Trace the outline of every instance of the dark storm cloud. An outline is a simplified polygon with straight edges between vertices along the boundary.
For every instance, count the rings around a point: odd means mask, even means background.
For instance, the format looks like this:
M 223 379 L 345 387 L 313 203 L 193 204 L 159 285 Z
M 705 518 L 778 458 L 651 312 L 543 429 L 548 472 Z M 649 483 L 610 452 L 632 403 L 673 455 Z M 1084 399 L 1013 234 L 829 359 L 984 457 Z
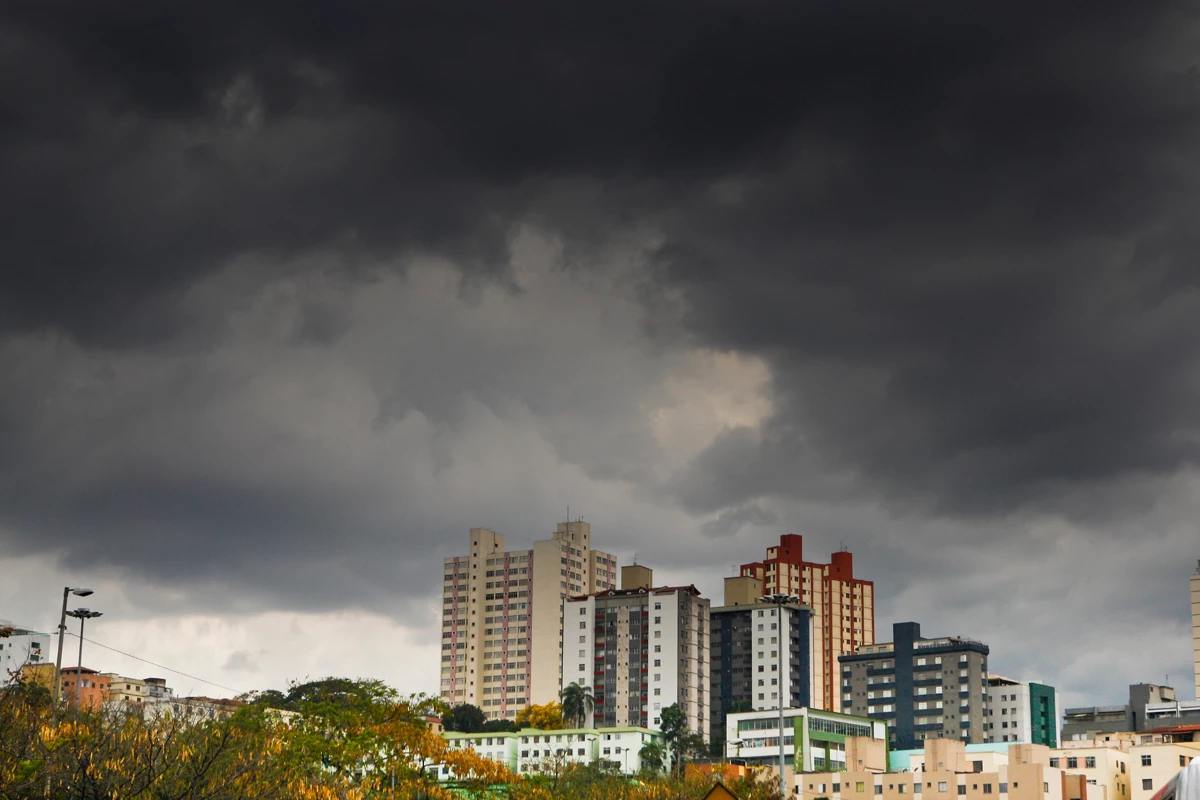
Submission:
M 0 238 L 0 327 L 16 334 L 57 328 L 89 348 L 138 351 L 203 323 L 183 299 L 198 283 L 245 257 L 283 266 L 314 252 L 337 252 L 349 267 L 427 252 L 506 282 L 513 225 L 529 220 L 565 236 L 567 253 L 630 229 L 649 229 L 661 240 L 647 298 L 682 297 L 689 342 L 761 356 L 773 368 L 776 414 L 759 429 L 730 430 L 668 487 L 689 511 L 721 513 L 710 534 L 763 522 L 753 498 L 860 490 L 944 509 L 1000 513 L 1030 502 L 1053 504 L 1063 487 L 1171 471 L 1195 458 L 1199 313 L 1195 291 L 1196 98 L 1190 46 L 1196 22 L 1170 3 L 1091 3 L 1084 9 L 1028 4 L 813 2 L 738 3 L 38 3 L 10 4 L 0 42 L 7 65 L 0 78 Z M 146 532 L 165 524 L 185 538 L 219 527 L 230 544 L 305 530 L 314 542 L 355 499 L 338 493 L 279 499 L 264 488 L 215 492 L 229 507 L 205 508 L 203 483 L 173 492 L 169 477 L 129 471 L 110 489 L 113 531 L 145 480 L 167 506 L 136 508 Z M 334 345 L 353 322 L 318 299 L 307 306 L 290 339 L 296 347 Z M 460 386 L 436 382 L 438 347 L 431 347 L 427 373 L 384 393 L 401 398 L 399 410 L 446 407 Z M 0 405 L 0 425 L 24 432 L 34 452 L 56 433 L 27 423 L 50 417 L 36 394 Z M 614 447 L 593 475 L 620 479 L 624 440 Z M 356 519 L 355 533 L 375 542 L 377 528 Z

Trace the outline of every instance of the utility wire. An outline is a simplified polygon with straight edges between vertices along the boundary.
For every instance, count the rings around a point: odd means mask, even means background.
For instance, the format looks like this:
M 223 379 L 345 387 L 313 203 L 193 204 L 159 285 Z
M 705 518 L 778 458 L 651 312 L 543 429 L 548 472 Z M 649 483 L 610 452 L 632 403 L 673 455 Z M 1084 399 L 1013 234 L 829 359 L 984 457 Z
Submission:
M 195 676 L 137 656 L 117 649 L 84 637 L 83 641 L 125 656 L 151 665 L 188 678 L 206 684 L 231 692 L 236 695 L 243 694 L 239 691 Z M 67 630 L 67 634 L 79 640 L 79 635 Z

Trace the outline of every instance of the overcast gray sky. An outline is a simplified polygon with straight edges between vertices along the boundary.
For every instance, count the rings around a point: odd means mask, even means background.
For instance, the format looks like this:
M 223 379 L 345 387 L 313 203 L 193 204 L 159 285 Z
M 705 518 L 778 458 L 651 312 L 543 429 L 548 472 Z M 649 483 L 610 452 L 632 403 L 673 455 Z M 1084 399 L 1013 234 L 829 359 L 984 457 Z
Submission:
M 1200 239 L 1200 89 L 1197 68 L 1200 22 L 1186 3 L 1091 1 L 1084 10 L 1027 2 L 526 2 L 89 2 L 8 3 L 0 30 L 0 616 L 49 629 L 63 584 L 93 584 L 96 640 L 238 691 L 330 674 L 382 677 L 405 691 L 436 691 L 440 558 L 459 551 L 470 526 L 493 527 L 517 547 L 546 536 L 569 508 L 592 523 L 596 544 L 719 598 L 722 577 L 788 531 L 802 533 L 814 560 L 845 544 L 876 587 L 880 639 L 898 619 L 989 642 L 995 671 L 1057 684 L 1066 703 L 1120 701 L 1127 683 L 1165 679 L 1192 695 L 1187 579 L 1200 555 Z M 89 665 L 141 675 L 162 672 L 112 652 L 89 649 Z M 171 676 L 185 692 L 224 692 Z

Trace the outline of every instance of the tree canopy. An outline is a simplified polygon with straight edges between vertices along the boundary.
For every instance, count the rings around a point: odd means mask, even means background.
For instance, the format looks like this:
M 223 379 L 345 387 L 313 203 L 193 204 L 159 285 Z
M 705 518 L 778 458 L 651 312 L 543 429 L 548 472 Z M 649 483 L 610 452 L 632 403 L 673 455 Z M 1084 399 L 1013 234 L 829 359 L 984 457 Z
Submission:
M 562 709 L 560 703 L 550 702 L 545 704 L 529 706 L 517 713 L 515 721 L 519 728 L 530 727 L 545 730 L 555 730 L 564 728 Z

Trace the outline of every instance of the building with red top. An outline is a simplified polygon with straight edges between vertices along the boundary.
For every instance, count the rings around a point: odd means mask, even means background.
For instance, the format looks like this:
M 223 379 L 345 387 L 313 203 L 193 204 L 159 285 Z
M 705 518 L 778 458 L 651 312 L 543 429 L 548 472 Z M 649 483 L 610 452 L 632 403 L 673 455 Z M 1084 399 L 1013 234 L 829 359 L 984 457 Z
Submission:
M 798 596 L 802 603 L 812 608 L 814 631 L 813 685 L 816 689 L 813 704 L 827 710 L 838 710 L 839 655 L 854 653 L 858 646 L 875 643 L 874 582 L 855 577 L 852 554 L 844 549 L 831 555 L 829 564 L 804 560 L 802 535 L 789 534 L 781 536 L 779 545 L 768 547 L 764 561 L 742 564 L 739 574 L 761 580 L 763 596 L 782 593 Z

